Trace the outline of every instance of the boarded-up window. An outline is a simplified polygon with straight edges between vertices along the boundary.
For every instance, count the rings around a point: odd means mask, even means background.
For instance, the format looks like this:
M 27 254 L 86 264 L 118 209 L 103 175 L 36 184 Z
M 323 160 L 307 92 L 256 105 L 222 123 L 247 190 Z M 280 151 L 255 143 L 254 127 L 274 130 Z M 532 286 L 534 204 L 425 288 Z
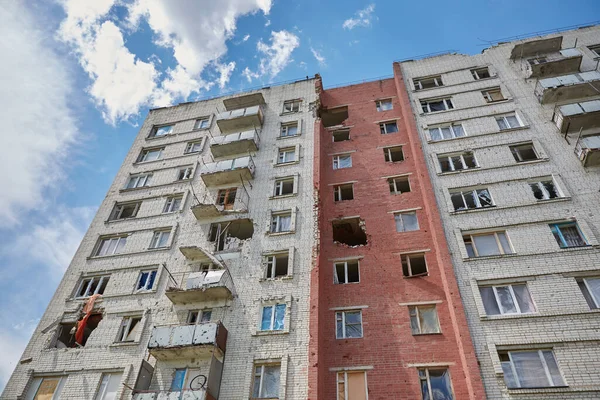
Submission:
M 337 392 L 338 390 L 337 400 L 367 400 L 367 379 L 365 371 L 348 371 L 346 372 L 339 372 L 337 375 Z

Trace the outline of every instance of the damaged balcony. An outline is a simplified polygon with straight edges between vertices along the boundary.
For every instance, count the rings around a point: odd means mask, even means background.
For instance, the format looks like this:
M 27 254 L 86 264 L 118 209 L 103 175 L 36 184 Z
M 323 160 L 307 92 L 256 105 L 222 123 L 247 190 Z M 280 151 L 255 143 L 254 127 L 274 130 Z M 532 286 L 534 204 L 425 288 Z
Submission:
M 250 156 L 243 157 L 204 164 L 200 169 L 200 175 L 206 186 L 216 186 L 228 184 L 237 183 L 243 180 L 248 180 L 253 179 L 255 168 L 254 162 Z
M 248 212 L 249 200 L 249 196 L 243 184 L 241 187 L 237 187 L 222 189 L 219 190 L 214 197 L 208 194 L 200 201 L 191 207 L 191 210 L 195 217 L 199 220 L 232 214 L 243 213 Z
M 151 336 L 148 345 L 149 352 L 158 360 L 164 361 L 169 360 L 210 357 L 215 351 L 220 357 L 226 352 L 226 344 L 228 332 L 220 322 L 216 323 L 211 322 L 201 324 L 160 326 L 152 328 Z
M 581 162 L 584 167 L 596 166 L 600 166 L 600 135 L 591 136 L 583 137 L 579 138 L 576 144 L 575 149 L 575 153 L 579 158 Z
M 225 269 L 213 269 L 213 270 L 194 272 L 187 272 L 176 277 L 179 283 L 171 281 L 165 293 L 172 303 L 177 304 L 184 304 L 200 302 L 219 301 L 227 302 L 233 298 L 233 282 L 229 271 Z
M 261 104 L 249 107 L 236 109 L 218 114 L 216 118 L 217 125 L 222 133 L 235 132 L 239 132 L 251 129 L 261 128 L 263 121 L 263 109 Z
M 352 247 L 367 245 L 367 238 L 364 221 L 358 217 L 351 217 L 349 218 L 345 218 L 332 221 L 333 239 L 334 242 Z
M 349 115 L 347 106 L 340 106 L 336 107 L 330 107 L 332 108 L 322 107 L 319 111 L 319 116 L 325 128 L 343 127 L 343 122 L 347 120 Z
M 213 137 L 210 141 L 210 148 L 214 157 L 224 157 L 258 151 L 259 135 L 257 130 L 248 130 L 246 131 Z
M 226 221 L 217 223 L 213 223 L 210 225 L 209 238 L 208 240 L 214 244 L 214 252 L 221 252 L 240 251 L 246 240 L 252 238 L 254 231 L 253 221 L 249 219 L 235 219 L 237 220 Z
M 514 60 L 554 52 L 558 52 L 562 46 L 562 36 L 556 36 L 558 37 L 547 38 L 529 41 L 515 45 L 511 52 L 510 60 Z
M 600 99 L 584 102 L 567 104 L 556 107 L 552 120 L 556 125 L 561 133 L 570 133 L 593 128 L 600 128 Z
M 170 391 L 151 391 L 134 393 L 132 399 L 135 400 L 203 400 L 216 399 L 213 397 L 207 397 L 206 389 L 200 388 L 202 389 L 193 389 Z
M 527 78 L 542 78 L 579 72 L 580 64 L 581 66 L 582 54 L 576 49 L 565 49 L 558 52 L 530 58 L 527 61 Z
M 596 71 L 589 71 L 549 78 L 539 80 L 536 85 L 535 93 L 540 103 L 544 104 L 554 102 L 563 101 L 593 96 L 597 96 L 600 90 L 600 72 Z

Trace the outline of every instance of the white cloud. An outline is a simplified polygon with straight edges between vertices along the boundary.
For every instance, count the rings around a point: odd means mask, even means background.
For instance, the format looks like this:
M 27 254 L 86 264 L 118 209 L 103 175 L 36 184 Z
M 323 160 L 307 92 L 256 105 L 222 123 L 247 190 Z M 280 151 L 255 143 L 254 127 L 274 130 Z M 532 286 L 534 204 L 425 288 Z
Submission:
M 269 19 L 267 19 L 264 26 L 267 27 L 271 25 L 271 20 Z
M 227 64 L 217 64 L 216 69 L 219 74 L 218 84 L 220 89 L 224 89 L 229 81 L 232 74 L 235 68 L 236 64 L 235 62 L 230 62 Z
M 250 36 L 250 34 L 246 34 L 243 38 L 242 41 L 245 42 L 249 40 Z
M 375 9 L 375 4 L 370 4 L 365 8 L 356 12 L 354 18 L 350 18 L 344 21 L 342 28 L 350 30 L 358 26 L 361 27 L 366 27 L 370 26 L 373 17 L 373 13 Z
M 316 50 L 312 47 L 310 47 L 310 49 L 313 55 L 318 62 L 320 66 L 325 66 L 326 64 L 326 60 L 325 58 L 320 52 Z
M 241 75 L 246 78 L 249 83 L 252 82 L 253 79 L 256 79 L 260 77 L 260 74 L 253 72 L 247 67 L 243 70 Z
M 257 72 L 252 72 L 246 67 L 242 74 L 251 82 L 252 78 L 256 78 L 268 75 L 273 78 L 277 75 L 292 61 L 291 56 L 294 50 L 300 45 L 299 37 L 288 31 L 284 30 L 280 31 L 272 31 L 269 45 L 260 40 L 257 44 L 257 51 L 262 54 L 260 61 L 259 67 Z

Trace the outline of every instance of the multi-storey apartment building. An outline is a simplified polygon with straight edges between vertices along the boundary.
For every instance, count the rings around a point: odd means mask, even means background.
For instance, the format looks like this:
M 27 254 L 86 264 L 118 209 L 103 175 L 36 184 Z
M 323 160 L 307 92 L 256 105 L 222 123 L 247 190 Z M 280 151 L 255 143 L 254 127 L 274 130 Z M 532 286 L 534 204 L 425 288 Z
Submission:
M 600 27 L 594 26 L 551 35 L 495 45 L 476 55 L 447 54 L 425 59 L 395 63 L 393 72 L 406 83 L 435 192 L 486 390 L 488 399 L 600 399 L 600 320 L 597 312 L 600 305 L 600 172 L 598 168 L 600 149 Z
M 307 399 L 308 369 L 309 278 L 314 227 L 313 210 L 313 140 L 314 118 L 311 108 L 316 99 L 314 78 L 227 97 L 151 110 L 1 397 L 5 399 L 153 399 L 217 399 L 266 398 Z

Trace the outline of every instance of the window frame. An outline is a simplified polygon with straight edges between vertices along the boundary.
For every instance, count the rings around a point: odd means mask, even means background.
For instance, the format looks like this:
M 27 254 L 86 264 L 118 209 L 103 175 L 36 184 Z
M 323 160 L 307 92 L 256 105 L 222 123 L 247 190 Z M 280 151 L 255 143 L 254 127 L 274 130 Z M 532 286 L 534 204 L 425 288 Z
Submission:
M 107 275 L 86 276 L 82 277 L 75 291 L 73 298 L 78 299 L 84 299 L 96 294 L 103 294 L 109 281 L 110 281 L 111 274 L 105 274 Z M 91 286 L 95 281 L 96 279 L 100 279 L 94 290 L 92 294 L 89 291 Z M 79 294 L 83 288 L 84 285 L 86 285 L 86 281 L 88 281 L 86 290 L 84 295 Z M 105 289 L 100 293 L 99 292 L 101 288 Z
M 109 217 L 109 221 L 115 221 L 131 219 L 136 218 L 140 208 L 142 201 L 134 201 L 132 202 L 116 203 Z M 130 217 L 121 218 L 122 213 L 123 215 L 124 208 L 133 205 L 134 209 Z
M 289 164 L 297 162 L 298 160 L 296 156 L 296 147 L 292 146 L 291 147 L 287 147 L 281 148 L 278 149 L 277 164 L 278 165 Z M 290 154 L 294 155 L 292 160 L 287 160 L 288 156 L 286 155 Z
M 596 296 L 593 290 L 591 290 L 588 280 L 596 280 L 600 281 L 600 277 L 594 276 L 576 278 L 576 282 L 577 282 L 582 293 L 590 309 L 600 309 L 600 295 Z M 582 284 L 587 292 L 587 296 L 583 291 Z
M 486 187 L 487 188 L 478 188 L 466 190 L 454 191 L 450 192 L 451 201 L 453 206 L 453 211 L 458 212 L 476 210 L 488 208 L 492 208 L 496 206 L 494 199 L 490 190 Z M 478 193 L 482 191 L 486 191 L 490 200 L 490 204 L 484 206 L 481 202 L 480 193 Z M 457 195 L 460 195 L 462 200 L 463 207 L 457 209 L 452 198 Z M 473 199 L 474 207 L 469 207 L 465 198 L 465 194 L 470 194 Z
M 393 163 L 402 162 L 405 160 L 403 149 L 403 145 L 399 145 L 395 146 L 383 147 L 384 154 L 384 158 L 385 162 Z M 401 155 L 401 159 L 396 161 L 392 160 L 392 153 L 395 149 L 396 152 L 399 149 Z
M 351 374 L 362 374 L 364 377 L 364 386 L 365 388 L 364 399 L 368 399 L 368 392 L 367 371 L 359 370 L 347 370 L 345 371 L 338 371 L 336 374 L 336 400 L 340 400 L 349 399 L 348 386 L 349 386 L 348 375 Z M 340 384 L 343 384 L 344 390 L 343 396 L 340 398 Z M 342 376 L 341 380 L 340 382 L 340 376 Z
M 524 143 L 513 145 L 509 145 L 510 150 L 516 163 L 520 163 L 533 162 L 540 160 L 541 158 L 540 154 L 536 148 L 533 142 Z M 519 149 L 526 146 L 530 146 L 532 151 L 537 158 L 531 159 L 524 159 Z
M 354 184 L 352 183 L 341 183 L 343 184 L 339 184 L 333 185 L 334 201 L 334 203 L 338 203 L 342 201 L 347 201 L 354 200 Z M 348 185 L 350 188 L 352 193 L 352 197 L 348 199 L 342 199 L 343 187 L 346 187 L 347 190 Z
M 334 155 L 332 156 L 333 166 L 333 170 L 338 170 L 343 169 L 352 168 L 352 157 L 351 153 L 344 153 L 346 154 L 342 154 Z M 343 157 L 347 157 L 349 160 L 349 166 L 344 167 L 340 167 L 340 159 Z
M 205 117 L 201 117 L 196 119 L 194 123 L 194 130 L 203 130 L 210 129 L 211 123 L 211 116 L 207 116 Z M 206 120 L 206 126 L 202 126 L 202 122 Z
M 149 269 L 141 270 L 138 275 L 134 289 L 134 293 L 146 292 L 150 292 L 155 291 L 158 284 L 158 267 L 153 269 Z M 144 274 L 148 274 L 144 282 L 143 287 L 140 287 Z M 152 286 L 148 287 L 149 283 Z
M 119 376 L 119 380 L 117 383 L 117 390 L 113 393 L 117 394 L 120 388 L 120 383 L 123 378 L 123 371 L 119 372 L 115 372 L 103 373 L 95 396 L 94 395 L 94 400 L 105 400 L 106 398 L 107 391 L 111 382 L 111 378 L 114 376 Z M 106 384 L 105 382 L 105 378 L 108 378 Z
M 403 278 L 410 278 L 424 276 L 428 276 L 428 267 L 427 258 L 424 252 L 423 253 L 419 253 L 401 254 L 400 257 L 401 261 L 401 265 L 403 272 Z M 421 273 L 413 273 L 412 268 L 411 262 L 411 258 L 416 258 L 417 256 L 422 257 L 425 267 L 425 272 Z M 409 274 L 407 275 L 404 274 L 404 267 L 406 264 L 406 272 Z
M 385 135 L 391 134 L 400 132 L 399 131 L 398 123 L 396 119 L 392 120 L 386 121 L 379 123 L 380 130 L 380 134 Z M 388 125 L 393 125 L 395 126 L 395 130 L 391 129 L 388 131 Z
M 485 66 L 487 67 L 482 67 L 471 69 L 470 71 L 472 75 L 475 80 L 480 80 L 492 78 L 493 76 L 489 70 L 489 67 Z M 487 72 L 488 76 L 486 77 L 480 77 L 479 75 L 479 71 L 483 71 L 484 70 Z
M 298 136 L 300 135 L 300 126 L 299 121 L 289 121 L 291 122 L 287 122 L 281 123 L 280 128 L 279 137 L 282 138 L 286 138 Z M 291 127 L 295 127 L 297 131 L 293 134 L 289 134 L 289 129 Z
M 512 112 L 514 113 L 511 113 L 500 115 L 495 116 L 496 123 L 497 123 L 500 131 L 508 131 L 508 130 L 521 128 L 525 126 L 523 122 L 519 116 L 516 112 Z M 509 121 L 508 117 L 514 117 L 516 120 L 518 124 L 517 126 L 511 126 L 511 124 Z M 506 128 L 502 128 L 500 125 L 500 120 L 504 125 L 505 123 Z
M 30 398 L 35 399 L 39 392 L 40 388 L 44 382 L 44 380 L 54 381 L 55 380 L 59 380 L 52 394 L 51 400 L 59 400 L 65 384 L 68 378 L 68 375 L 60 375 L 58 376 L 34 376 L 32 377 L 30 385 L 28 385 L 26 395 L 22 398 L 28 399 Z
M 273 234 L 280 233 L 288 233 L 293 232 L 293 223 L 292 219 L 294 214 L 292 210 L 285 210 L 271 213 L 270 225 L 269 233 Z M 279 230 L 281 225 L 281 218 L 288 217 L 290 218 L 289 230 L 283 231 L 284 230 Z
M 145 187 L 149 187 L 154 173 L 148 172 L 150 173 L 142 173 L 134 174 L 130 175 L 127 181 L 124 189 L 136 189 Z M 132 187 L 131 182 L 135 180 L 135 184 Z M 140 186 L 140 182 L 144 182 L 141 184 Z
M 484 305 L 485 315 L 488 316 L 493 316 L 500 315 L 498 316 L 513 315 L 528 315 L 537 313 L 537 306 L 526 282 L 516 282 L 514 283 L 492 285 L 482 285 L 478 287 L 480 297 Z M 522 311 L 516 295 L 513 286 L 524 286 L 531 301 L 533 307 L 533 311 L 529 312 Z M 485 302 L 483 301 L 482 288 L 491 288 L 496 302 L 496 305 L 500 313 L 498 314 L 490 314 L 485 307 Z M 516 312 L 507 312 L 504 308 L 501 301 L 500 296 L 498 293 L 498 288 L 504 288 L 504 287 L 508 288 L 509 293 L 514 306 L 515 306 Z
M 289 177 L 276 178 L 274 184 L 274 192 L 273 197 L 276 198 L 281 197 L 290 196 L 295 194 L 294 188 L 295 184 L 295 177 L 293 176 L 287 176 Z M 291 180 L 291 185 L 292 189 L 290 193 L 283 193 L 283 189 L 285 185 L 285 183 L 290 183 Z
M 553 177 L 549 179 L 542 180 L 536 181 L 531 181 L 527 183 L 532 191 L 533 197 L 538 201 L 544 201 L 548 200 L 559 199 L 565 197 Z M 556 194 L 556 197 L 551 197 L 549 192 L 544 183 L 551 183 L 553 187 Z M 542 194 L 542 198 L 538 199 L 535 195 L 535 191 L 533 189 L 534 184 Z
M 183 194 L 180 194 L 176 195 L 171 195 L 166 197 L 166 199 L 165 203 L 163 207 L 162 214 L 173 213 L 179 211 L 181 211 L 183 203 L 183 198 L 184 198 Z M 174 205 L 177 205 L 177 209 L 174 209 Z
M 468 251 L 469 246 L 466 244 L 468 243 L 466 239 L 468 237 L 471 244 L 472 251 L 474 255 L 467 258 L 489 257 L 509 255 L 516 254 L 511 242 L 509 236 L 505 230 L 501 230 L 499 231 L 495 231 L 479 233 L 474 233 L 462 234 L 465 247 Z M 474 237 L 481 236 L 488 236 L 493 234 L 497 247 L 501 254 L 487 255 L 480 256 L 475 243 Z M 498 234 L 504 234 L 507 244 L 511 252 L 507 252 L 506 253 Z
M 507 99 L 499 86 L 496 88 L 487 89 L 482 91 L 481 92 L 484 98 L 488 104 L 495 103 L 503 101 Z M 494 95 L 496 95 L 499 94 L 501 98 L 495 99 L 494 100 Z
M 578 248 L 590 246 L 590 242 L 583 233 L 577 221 L 563 221 L 565 222 L 560 222 L 549 224 L 549 226 L 557 243 L 561 249 Z M 584 244 L 575 246 L 569 246 L 560 228 L 563 227 L 575 227 L 580 239 Z
M 167 229 L 163 229 L 155 230 L 149 246 L 148 249 L 164 249 L 170 247 L 170 243 L 172 228 Z M 164 245 L 160 246 L 159 245 L 163 240 L 164 235 L 166 238 Z
M 417 369 L 418 371 L 419 381 L 422 393 L 422 384 L 424 380 L 427 383 L 429 398 L 427 399 L 422 395 L 423 400 L 435 400 L 432 388 L 430 375 L 430 371 L 435 371 L 444 370 L 449 380 L 449 385 L 451 393 L 452 399 L 455 399 L 453 387 L 452 383 L 452 379 L 449 368 L 442 366 L 437 367 L 422 367 Z M 424 372 L 424 376 L 421 375 L 421 372 Z
M 173 134 L 175 124 L 164 124 L 162 125 L 154 125 L 152 128 L 150 133 L 148 137 L 151 138 L 156 138 L 165 137 L 169 135 Z M 166 128 L 168 127 L 172 128 L 167 132 L 163 134 L 159 135 L 156 134 L 163 128 Z
M 287 100 L 283 102 L 283 109 L 282 113 L 287 114 L 295 113 L 300 112 L 300 109 L 302 104 L 302 100 L 300 99 L 295 99 L 291 100 Z M 288 110 L 286 109 L 286 105 L 291 105 L 290 109 Z
M 226 188 L 218 189 L 215 200 L 215 204 L 219 206 L 223 206 L 223 210 L 232 210 L 235 208 L 235 204 L 238 196 L 238 187 L 230 187 Z M 230 200 L 233 193 L 233 201 Z
M 282 367 L 281 363 L 254 363 L 253 368 L 252 391 L 251 400 L 260 399 L 279 399 L 280 392 L 281 386 L 281 371 Z M 263 393 L 263 383 L 265 372 L 265 367 L 278 367 L 279 373 L 279 386 L 276 393 L 277 397 L 272 397 L 270 393 Z M 258 396 L 255 396 L 255 392 L 256 378 L 259 377 Z M 260 373 L 257 372 L 260 367 Z
M 555 355 L 553 349 L 538 349 L 536 350 L 511 350 L 499 352 L 499 356 L 504 353 L 509 357 L 509 361 L 501 361 L 501 365 L 505 363 L 510 363 L 510 366 L 514 380 L 519 385 L 516 387 L 508 387 L 506 380 L 506 374 L 503 374 L 505 383 L 508 389 L 528 389 L 543 388 L 568 387 L 568 386 L 562 374 L 562 372 Z M 539 361 L 543 368 L 547 381 L 550 384 L 546 386 L 536 386 L 532 387 L 526 386 L 525 387 L 521 386 L 520 379 L 517 373 L 513 359 L 513 353 L 537 353 Z M 557 367 L 557 371 L 559 374 L 562 381 L 562 385 L 555 384 L 553 377 L 547 364 L 546 358 L 544 356 L 544 352 L 550 352 Z
M 417 305 L 409 305 L 408 309 L 409 313 L 409 319 L 411 322 L 411 332 L 413 336 L 425 335 L 436 334 L 441 334 L 441 327 L 439 317 L 439 315 L 436 304 L 419 304 Z M 423 332 L 421 321 L 421 309 L 433 309 L 435 314 L 436 324 L 436 332 Z M 413 325 L 412 322 L 414 316 L 418 332 L 416 332 L 412 329 Z
M 209 309 L 192 310 L 188 310 L 188 315 L 186 319 L 187 324 L 192 325 L 199 325 L 211 322 L 212 316 L 212 309 L 208 308 Z
M 117 336 L 116 343 L 136 343 L 137 337 L 130 340 L 124 340 L 132 333 L 132 324 L 134 329 L 138 324 L 142 324 L 143 319 L 142 315 L 131 316 L 127 316 L 122 319 Z M 133 320 L 137 320 L 137 323 L 133 324 Z
M 462 124 L 451 124 L 449 125 L 442 125 L 428 128 L 428 133 L 429 137 L 432 142 L 440 142 L 454 139 L 467 137 L 468 135 Z M 449 131 L 452 137 L 446 139 L 442 133 L 444 128 L 449 128 Z M 440 139 L 435 139 L 432 131 L 437 131 L 439 135 Z M 455 127 L 460 127 L 460 131 L 462 132 L 462 135 L 458 135 L 455 131 Z
M 334 262 L 333 265 L 334 270 L 333 271 L 334 284 L 356 284 L 360 283 L 360 259 L 353 259 L 351 260 L 347 260 Z M 349 277 L 348 270 L 348 263 L 356 264 L 356 268 L 358 280 L 353 282 L 348 281 Z M 337 266 L 342 264 L 344 267 L 344 278 L 342 282 L 338 273 Z
M 137 159 L 136 158 L 136 163 L 146 163 L 156 161 L 158 161 L 162 159 L 165 148 L 164 146 L 161 147 L 143 148 L 140 152 Z M 150 159 L 148 159 L 148 155 L 153 153 L 157 153 L 157 154 L 156 158 Z
M 427 114 L 446 111 L 455 109 L 452 99 L 452 96 L 448 97 L 445 97 L 437 99 L 428 99 L 420 100 L 420 104 L 422 113 Z M 434 102 L 441 102 L 445 108 L 442 110 L 431 110 L 430 104 Z
M 410 182 L 410 177 L 407 175 L 403 175 L 401 176 L 397 176 L 388 178 L 387 180 L 388 186 L 390 190 L 390 194 L 395 195 L 400 195 L 400 194 L 412 192 L 412 186 Z M 403 191 L 399 189 L 398 190 L 399 183 L 405 183 L 409 186 L 407 191 Z M 392 189 L 392 185 L 393 187 L 393 192 Z
M 274 302 L 261 305 L 260 311 L 260 318 L 258 332 L 269 332 L 273 333 L 282 332 L 287 332 L 289 328 L 287 328 L 286 319 L 287 314 L 289 305 L 285 302 Z M 271 309 L 271 315 L 269 328 L 263 329 L 262 323 L 265 310 L 269 308 Z M 279 306 L 283 306 L 283 313 L 281 316 L 281 328 L 276 329 L 276 323 L 277 307 Z
M 403 233 L 419 231 L 420 227 L 419 220 L 417 214 L 417 210 L 408 211 L 396 212 L 393 213 L 397 233 Z M 416 229 L 407 229 L 406 224 L 404 220 L 404 215 L 410 215 L 414 216 L 414 220 L 416 221 Z M 398 230 L 399 228 L 399 223 L 400 221 L 400 226 L 402 230 Z
M 588 50 L 590 50 L 594 55 L 593 59 L 598 58 L 600 58 L 600 44 L 595 44 L 597 45 L 593 45 L 587 46 Z
M 444 86 L 441 73 L 440 75 L 437 75 L 425 77 L 414 78 L 413 80 L 413 84 L 415 88 L 415 91 L 417 91 L 435 88 Z M 430 87 L 423 87 L 422 81 L 426 81 L 424 80 L 433 80 L 434 85 Z
M 186 166 L 188 167 L 180 168 L 178 169 L 177 174 L 175 181 L 178 182 L 187 181 L 193 179 L 195 170 L 194 166 Z
M 376 108 L 377 112 L 382 112 L 386 111 L 393 110 L 393 102 L 392 98 L 388 98 L 386 99 L 379 99 L 375 101 L 376 105 Z M 389 108 L 382 108 L 382 104 L 389 102 Z
M 350 310 L 341 310 L 335 311 L 336 340 L 345 339 L 359 339 L 364 337 L 363 318 L 362 313 L 362 309 L 354 309 Z M 347 329 L 346 325 L 358 325 L 360 328 L 360 336 L 352 337 L 347 337 Z M 360 319 L 360 323 L 354 323 L 348 324 L 346 321 L 346 313 L 358 313 Z M 339 332 L 338 325 L 338 321 L 341 316 L 342 332 Z
M 200 140 L 190 141 L 186 143 L 186 147 L 184 150 L 184 155 L 186 155 L 200 153 L 203 149 L 204 138 Z M 194 147 L 198 144 L 198 150 L 194 151 Z
M 128 235 L 120 235 L 116 236 L 112 236 L 100 237 L 96 248 L 94 252 L 94 257 L 98 257 L 111 256 L 121 254 L 123 254 L 122 251 L 125 247 L 127 242 Z M 103 247 L 103 243 L 106 241 L 111 241 L 116 239 L 117 241 L 111 253 L 100 254 Z M 121 251 L 117 252 L 120 248 Z M 110 248 L 110 245 L 107 247 Z
M 466 151 L 461 153 L 446 154 L 437 156 L 440 169 L 441 173 L 449 173 L 459 171 L 471 170 L 475 169 L 480 168 L 479 162 L 475 156 L 474 152 Z M 465 155 L 470 155 L 472 158 L 475 165 L 474 167 L 467 166 L 465 159 Z M 458 157 L 460 160 L 462 168 L 457 170 L 455 165 L 453 159 Z M 444 170 L 442 162 L 443 158 L 447 160 L 451 170 Z
M 285 251 L 279 251 L 267 254 L 264 256 L 265 258 L 264 262 L 266 267 L 265 274 L 265 279 L 274 279 L 286 277 L 291 275 L 290 272 L 291 267 L 290 263 L 294 261 L 290 255 L 290 251 L 289 250 Z M 287 259 L 287 264 L 285 268 L 285 274 L 281 275 L 277 275 L 277 260 L 278 256 L 285 256 Z

